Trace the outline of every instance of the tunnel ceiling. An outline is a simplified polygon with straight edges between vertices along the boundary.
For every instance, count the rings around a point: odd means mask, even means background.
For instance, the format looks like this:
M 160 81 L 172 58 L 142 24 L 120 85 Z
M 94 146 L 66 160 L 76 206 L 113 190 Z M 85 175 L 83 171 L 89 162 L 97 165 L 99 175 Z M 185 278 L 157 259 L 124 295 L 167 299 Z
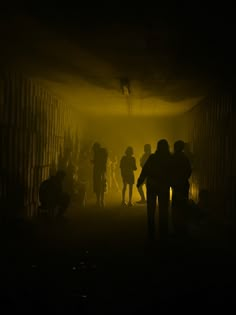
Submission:
M 229 78 L 233 70 L 233 62 L 234 54 L 232 37 L 233 25 L 233 20 L 222 14 L 222 10 L 217 12 L 199 9 L 194 11 L 190 8 L 185 11 L 178 7 L 136 7 L 120 6 L 118 2 L 116 9 L 105 5 L 93 9 L 84 7 L 77 10 L 70 6 L 47 6 L 47 10 L 43 7 L 33 6 L 19 10 L 2 12 L 1 23 L 1 50 L 3 64 L 22 70 L 34 78 L 40 81 L 54 93 L 76 107 L 79 111 L 90 114 L 126 114 L 128 108 L 132 110 L 133 114 L 142 115 L 152 115 L 179 114 L 191 108 L 215 86 L 222 79 Z M 120 78 L 127 78 L 130 83 L 130 95 L 128 99 L 122 94 L 120 86 Z

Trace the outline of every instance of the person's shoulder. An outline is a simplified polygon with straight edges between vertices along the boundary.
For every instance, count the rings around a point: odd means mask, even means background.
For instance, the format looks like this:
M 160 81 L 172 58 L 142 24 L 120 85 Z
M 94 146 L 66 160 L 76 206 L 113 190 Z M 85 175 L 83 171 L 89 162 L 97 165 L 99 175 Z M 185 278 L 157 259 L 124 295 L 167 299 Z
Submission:
M 153 153 L 151 154 L 150 154 L 145 163 L 146 164 L 151 162 L 155 160 L 156 159 L 156 155 L 157 154 Z
M 149 159 L 153 159 L 158 155 L 155 153 L 151 153 L 148 158 Z
M 122 156 L 120 160 L 120 163 L 122 163 L 126 160 L 126 156 Z
M 46 179 L 43 181 L 42 182 L 40 185 L 40 189 L 45 189 L 45 188 L 50 186 L 52 181 L 51 178 L 47 178 L 49 179 Z
M 51 178 L 48 178 L 44 180 L 44 182 L 43 180 L 41 184 L 44 185 L 50 182 L 51 180 Z

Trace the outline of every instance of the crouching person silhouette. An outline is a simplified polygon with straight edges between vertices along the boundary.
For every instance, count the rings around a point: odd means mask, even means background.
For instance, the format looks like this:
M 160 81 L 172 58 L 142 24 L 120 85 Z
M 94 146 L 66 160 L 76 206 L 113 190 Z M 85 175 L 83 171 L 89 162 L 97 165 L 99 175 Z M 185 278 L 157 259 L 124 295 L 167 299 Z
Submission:
M 42 210 L 47 212 L 47 214 L 52 215 L 56 214 L 58 216 L 63 216 L 67 209 L 69 205 L 70 201 L 70 197 L 67 193 L 63 192 L 63 186 L 62 188 L 64 177 L 65 179 L 66 173 L 63 171 L 57 171 L 56 175 L 49 178 L 41 183 L 39 191 L 39 197 L 40 205 L 39 210 Z

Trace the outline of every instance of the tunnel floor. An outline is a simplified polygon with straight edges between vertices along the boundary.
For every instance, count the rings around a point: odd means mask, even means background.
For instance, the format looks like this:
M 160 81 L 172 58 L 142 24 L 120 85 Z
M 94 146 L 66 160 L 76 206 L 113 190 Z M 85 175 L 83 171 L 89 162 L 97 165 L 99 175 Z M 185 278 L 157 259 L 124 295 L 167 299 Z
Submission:
M 29 312 L 34 314 L 49 311 L 53 314 L 154 314 L 180 311 L 187 314 L 206 313 L 217 311 L 226 313 L 234 309 L 236 305 L 235 294 L 235 257 L 234 238 L 216 229 L 208 227 L 195 229 L 190 232 L 188 238 L 180 242 L 171 234 L 167 245 L 163 249 L 158 241 L 151 245 L 146 240 L 146 210 L 145 205 L 135 205 L 130 208 L 121 208 L 118 203 L 108 203 L 104 209 L 95 208 L 92 201 L 85 209 L 79 209 L 74 202 L 64 219 L 36 218 L 30 221 L 15 221 L 8 224 L 2 224 L 1 233 L 2 248 L 1 269 L 1 301 L 0 308 L 8 313 Z

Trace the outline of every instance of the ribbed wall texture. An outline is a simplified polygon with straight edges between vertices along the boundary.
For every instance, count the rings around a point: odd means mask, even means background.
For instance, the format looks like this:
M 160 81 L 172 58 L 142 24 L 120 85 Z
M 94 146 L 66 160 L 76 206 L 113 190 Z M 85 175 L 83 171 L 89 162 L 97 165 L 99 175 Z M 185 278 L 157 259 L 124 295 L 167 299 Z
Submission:
M 75 137 L 75 131 L 73 117 L 69 107 L 59 100 L 38 84 L 20 74 L 8 73 L 0 73 L 0 204 L 2 213 L 27 215 L 29 216 L 33 215 L 38 205 L 38 192 L 39 186 L 42 180 L 48 177 L 50 170 L 58 167 L 59 160 L 65 150 L 65 140 L 70 138 L 70 142 L 74 141 Z
M 188 137 L 191 147 L 193 155 L 193 174 L 191 180 L 191 197 L 196 200 L 200 189 L 205 189 L 209 190 L 211 203 L 214 209 L 219 210 L 219 215 L 227 219 L 235 219 L 235 201 L 236 151 L 236 118 L 235 105 L 233 93 L 229 92 L 221 92 L 217 95 L 207 97 L 187 114 L 188 126 Z

